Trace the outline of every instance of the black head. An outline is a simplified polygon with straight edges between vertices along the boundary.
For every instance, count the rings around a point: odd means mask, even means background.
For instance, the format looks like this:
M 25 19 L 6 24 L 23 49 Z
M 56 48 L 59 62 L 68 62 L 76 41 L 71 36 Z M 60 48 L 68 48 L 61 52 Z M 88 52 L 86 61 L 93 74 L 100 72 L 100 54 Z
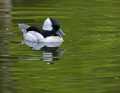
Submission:
M 58 21 L 56 19 L 52 18 L 50 18 L 50 19 L 52 23 L 53 30 L 56 31 L 60 29 L 60 25 Z

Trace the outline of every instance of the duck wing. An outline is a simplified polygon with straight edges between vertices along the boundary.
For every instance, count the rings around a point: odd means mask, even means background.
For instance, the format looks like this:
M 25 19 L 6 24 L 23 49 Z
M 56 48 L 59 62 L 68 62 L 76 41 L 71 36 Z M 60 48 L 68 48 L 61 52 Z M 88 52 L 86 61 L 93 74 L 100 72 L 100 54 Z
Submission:
M 30 47 L 34 48 L 34 49 L 38 50 L 44 46 L 44 37 L 39 33 L 34 31 L 30 31 L 25 34 L 24 35 L 24 40 L 25 44 L 29 46 Z

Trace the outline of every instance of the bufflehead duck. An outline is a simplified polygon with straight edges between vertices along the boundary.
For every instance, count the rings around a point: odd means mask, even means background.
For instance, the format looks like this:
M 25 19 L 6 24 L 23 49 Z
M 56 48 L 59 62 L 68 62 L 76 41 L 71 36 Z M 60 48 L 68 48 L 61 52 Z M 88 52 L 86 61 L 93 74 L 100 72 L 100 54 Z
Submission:
M 47 18 L 44 22 L 42 28 L 43 31 L 41 31 L 37 28 L 33 26 L 30 26 L 26 24 L 20 24 L 18 25 L 21 30 L 23 33 L 23 35 L 24 43 L 30 47 L 31 47 L 36 50 L 40 50 L 41 48 L 45 46 L 50 47 L 58 47 L 62 44 L 63 40 L 62 36 L 64 35 L 63 31 L 60 29 L 60 25 L 59 24 L 56 20 L 51 18 Z

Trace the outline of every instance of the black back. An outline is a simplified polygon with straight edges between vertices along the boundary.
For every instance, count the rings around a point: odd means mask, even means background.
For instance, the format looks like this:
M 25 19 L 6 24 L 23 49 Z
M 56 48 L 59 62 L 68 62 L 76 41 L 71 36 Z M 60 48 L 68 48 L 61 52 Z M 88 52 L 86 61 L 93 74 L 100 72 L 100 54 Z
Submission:
M 37 27 L 33 26 L 30 27 L 26 29 L 28 33 L 30 31 L 35 31 L 40 33 L 40 31 Z

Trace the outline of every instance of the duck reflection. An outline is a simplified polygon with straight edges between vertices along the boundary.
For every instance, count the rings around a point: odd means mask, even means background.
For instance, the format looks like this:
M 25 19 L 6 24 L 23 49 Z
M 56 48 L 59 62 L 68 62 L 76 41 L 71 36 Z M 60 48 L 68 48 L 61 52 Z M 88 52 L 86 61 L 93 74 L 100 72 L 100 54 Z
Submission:
M 63 55 L 64 53 L 64 49 L 63 49 L 59 47 L 44 47 L 41 49 L 43 53 L 42 56 L 42 60 L 48 63 L 48 64 L 52 64 L 56 62 L 55 61 L 60 59 Z

